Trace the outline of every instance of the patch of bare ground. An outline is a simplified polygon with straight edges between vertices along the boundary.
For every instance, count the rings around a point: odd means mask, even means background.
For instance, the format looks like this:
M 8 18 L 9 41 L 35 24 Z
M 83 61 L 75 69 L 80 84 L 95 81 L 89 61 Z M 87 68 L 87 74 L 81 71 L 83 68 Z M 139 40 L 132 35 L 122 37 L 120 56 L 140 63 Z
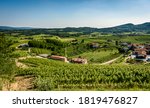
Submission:
M 29 57 L 21 57 L 15 60 L 16 64 L 17 67 L 24 68 L 28 68 L 28 66 L 18 61 L 18 60 L 22 60 L 27 58 L 31 58 Z
M 15 63 L 16 61 L 16 66 L 22 68 L 28 68 L 28 66 L 18 61 L 18 59 L 16 59 Z
M 28 76 L 17 76 L 15 77 L 13 82 L 9 82 L 5 83 L 2 89 L 4 91 L 30 91 L 34 89 L 34 83 L 35 77 L 30 75 L 26 75 Z

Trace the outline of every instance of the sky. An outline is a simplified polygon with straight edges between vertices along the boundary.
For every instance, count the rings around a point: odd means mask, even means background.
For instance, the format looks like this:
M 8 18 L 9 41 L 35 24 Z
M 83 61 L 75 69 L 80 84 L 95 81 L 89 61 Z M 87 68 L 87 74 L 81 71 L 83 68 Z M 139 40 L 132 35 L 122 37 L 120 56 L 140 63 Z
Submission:
M 123 24 L 129 23 L 138 24 L 146 22 L 150 22 L 150 0 L 0 0 L 0 26 L 7 26 L 28 27 L 49 28 L 53 28 L 74 27 L 95 27 L 97 28 L 110 27 Z

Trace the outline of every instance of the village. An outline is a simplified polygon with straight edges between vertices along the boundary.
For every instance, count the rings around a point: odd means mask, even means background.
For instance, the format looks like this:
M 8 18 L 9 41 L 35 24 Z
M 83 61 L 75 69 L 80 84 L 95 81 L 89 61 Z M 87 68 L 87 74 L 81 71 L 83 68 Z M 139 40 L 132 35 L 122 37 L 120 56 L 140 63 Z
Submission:
M 135 59 L 137 61 L 146 61 L 144 62 L 149 61 L 150 61 L 150 45 L 148 44 L 126 44 L 128 48 L 128 49 L 132 51 L 130 55 L 128 56 L 132 59 Z

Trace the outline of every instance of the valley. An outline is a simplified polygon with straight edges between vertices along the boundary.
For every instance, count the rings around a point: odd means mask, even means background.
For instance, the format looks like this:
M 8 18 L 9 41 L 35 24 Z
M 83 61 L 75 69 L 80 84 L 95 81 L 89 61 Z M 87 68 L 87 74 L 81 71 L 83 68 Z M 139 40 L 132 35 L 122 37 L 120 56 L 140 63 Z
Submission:
M 136 26 L 136 28 L 128 32 L 126 28 L 134 25 L 124 25 L 120 27 L 122 31 L 117 31 L 119 26 L 115 27 L 115 29 L 111 29 L 78 28 L 51 29 L 33 29 L 31 28 L 18 30 L 18 29 L 9 30 L 5 28 L 0 30 L 0 65 L 0 90 L 21 90 L 47 91 L 54 90 L 58 91 L 81 90 L 92 90 L 96 91 L 101 90 L 150 90 L 150 55 L 150 36 L 149 32 L 145 30 L 141 30 L 140 26 Z

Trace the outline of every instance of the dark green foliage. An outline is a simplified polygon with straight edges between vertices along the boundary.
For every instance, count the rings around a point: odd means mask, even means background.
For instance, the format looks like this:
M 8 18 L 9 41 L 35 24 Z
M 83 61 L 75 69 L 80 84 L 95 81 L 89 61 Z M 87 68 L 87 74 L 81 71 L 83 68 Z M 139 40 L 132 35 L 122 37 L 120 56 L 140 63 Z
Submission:
M 59 40 L 53 39 L 46 39 L 46 42 L 49 44 L 57 46 L 64 48 L 68 46 L 68 43 L 67 42 L 63 42 Z
M 80 54 L 81 54 L 88 51 L 89 49 L 89 47 L 85 44 L 78 44 L 74 45 L 71 45 L 67 47 L 67 55 L 70 56 L 74 56 Z
M 118 44 L 118 41 L 115 41 L 116 46 L 118 46 L 119 42 Z
M 9 57 L 9 54 L 13 51 L 11 50 L 13 49 L 9 48 L 11 41 L 7 40 L 4 36 L 0 36 L 0 75 L 4 75 L 7 74 L 11 75 L 13 73 L 15 66 L 15 64 L 14 59 Z
M 30 47 L 45 48 L 47 48 L 47 44 L 43 41 L 34 40 L 30 41 L 28 43 Z
M 68 45 L 68 43 L 67 42 L 63 42 L 59 40 L 53 39 L 46 39 L 45 41 L 41 41 L 35 40 L 29 41 L 28 43 L 30 47 L 41 48 L 48 49 L 52 51 L 52 55 L 54 53 L 58 55 L 65 55 L 65 49 Z
M 15 50 L 13 48 L 9 48 L 10 44 L 11 46 L 13 42 L 11 40 L 7 40 L 5 36 L 1 36 L 0 34 L 0 53 L 6 54 L 12 52 L 10 51 Z
M 84 39 L 83 40 L 82 38 L 81 43 L 84 43 Z

